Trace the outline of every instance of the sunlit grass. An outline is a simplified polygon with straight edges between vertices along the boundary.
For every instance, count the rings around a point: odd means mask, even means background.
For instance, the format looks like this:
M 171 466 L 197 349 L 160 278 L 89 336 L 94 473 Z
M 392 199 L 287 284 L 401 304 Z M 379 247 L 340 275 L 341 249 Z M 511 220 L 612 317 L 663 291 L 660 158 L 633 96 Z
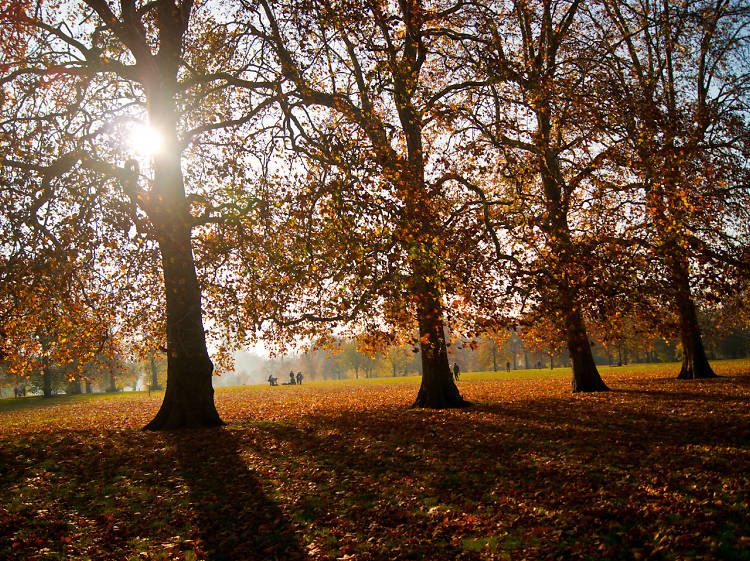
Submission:
M 48 398 L 40 396 L 30 396 L 23 398 L 0 398 L 0 412 L 78 404 L 102 400 L 127 400 L 140 397 L 162 398 L 164 390 L 150 392 L 145 391 L 68 395 L 59 395 Z M 272 390 L 282 392 L 294 389 L 333 389 L 351 386 L 388 386 L 419 385 L 421 377 L 417 375 L 368 378 L 334 380 L 324 380 L 304 381 L 302 386 L 286 386 L 282 385 L 271 387 L 267 383 L 241 386 L 218 387 L 214 390 L 219 395 L 230 393 L 237 390 L 248 391 Z M 462 382 L 493 380 L 513 380 L 554 378 L 569 379 L 572 375 L 571 367 L 555 367 L 557 368 L 528 369 L 469 372 L 461 373 L 458 385 L 461 387 Z M 622 375 L 639 374 L 668 378 L 676 377 L 682 364 L 675 362 L 652 364 L 631 364 L 620 366 L 599 366 L 599 371 L 605 382 L 610 378 L 616 379 Z M 745 372 L 750 374 L 750 358 L 732 360 L 710 361 L 717 375 L 731 375 Z
M 67 405 L 82 404 L 104 400 L 128 400 L 140 395 L 146 395 L 148 392 L 104 392 L 106 393 L 78 394 L 74 394 L 70 395 L 66 394 L 57 395 L 47 398 L 35 395 L 18 398 L 9 397 L 0 399 L 0 412 L 50 407 L 54 407 Z M 151 395 L 163 395 L 163 391 L 159 392 L 151 392 Z

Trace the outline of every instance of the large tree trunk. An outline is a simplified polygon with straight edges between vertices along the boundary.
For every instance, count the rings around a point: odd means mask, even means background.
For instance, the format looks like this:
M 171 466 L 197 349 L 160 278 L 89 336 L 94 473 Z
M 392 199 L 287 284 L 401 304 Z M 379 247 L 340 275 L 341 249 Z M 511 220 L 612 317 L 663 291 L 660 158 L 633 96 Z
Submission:
M 409 220 L 425 238 L 412 246 L 412 290 L 415 303 L 420 340 L 422 374 L 420 390 L 412 407 L 432 408 L 436 409 L 466 407 L 471 404 L 464 400 L 457 387 L 449 363 L 442 316 L 442 304 L 440 300 L 440 289 L 437 283 L 438 272 L 431 263 L 434 258 L 429 248 L 431 235 L 437 233 L 437 226 L 424 182 L 424 165 L 421 132 L 421 122 L 411 106 L 404 105 L 399 114 L 406 133 L 410 173 L 404 179 L 404 184 L 411 185 L 411 191 L 404 194 Z
M 422 373 L 421 384 L 416 400 L 412 407 L 437 408 L 435 409 L 465 407 L 470 405 L 461 395 L 455 383 L 448 359 L 443 322 L 441 316 L 441 305 L 437 295 L 437 289 L 432 281 L 426 281 L 422 275 L 416 286 L 421 288 L 417 295 L 417 310 L 419 329 L 422 366 Z
M 670 260 L 670 270 L 679 316 L 679 324 L 683 358 L 681 370 L 677 379 L 700 379 L 717 377 L 710 365 L 705 352 L 695 306 L 692 296 L 689 281 L 689 266 L 685 257 L 676 257 Z
M 560 218 L 556 230 L 556 250 L 567 257 L 562 259 L 558 266 L 562 268 L 562 278 L 558 278 L 557 295 L 557 302 L 559 309 L 564 315 L 564 325 L 566 341 L 573 373 L 572 384 L 572 392 L 584 392 L 605 391 L 609 389 L 601 378 L 595 363 L 583 316 L 575 290 L 567 277 L 567 270 L 571 265 L 569 260 L 575 251 L 569 239 L 569 233 L 566 220 Z M 550 368 L 553 368 L 553 357 L 550 356 Z
M 582 315 L 580 311 L 574 305 L 566 317 L 566 328 L 567 344 L 573 372 L 572 387 L 573 392 L 584 392 L 605 391 L 609 389 L 600 376 L 594 360 Z
M 189 230 L 184 230 L 176 240 L 166 235 L 160 242 L 167 300 L 167 345 L 168 367 L 166 390 L 163 403 L 155 418 L 144 429 L 149 430 L 165 430 L 219 426 L 223 424 L 214 405 L 212 381 L 213 365 L 208 355 L 201 311 L 201 295 L 197 280 L 191 247 Z
M 578 269 L 575 261 L 578 250 L 571 236 L 568 220 L 568 203 L 564 201 L 564 178 L 561 169 L 559 155 L 554 150 L 544 149 L 539 157 L 539 170 L 544 190 L 546 207 L 549 214 L 549 223 L 550 245 L 555 255 L 559 256 L 559 261 L 555 264 L 557 279 L 557 301 L 564 316 L 565 335 L 573 373 L 572 392 L 584 392 L 605 391 L 609 389 L 599 375 L 593 356 L 578 298 L 576 288 L 572 285 L 569 275 Z M 551 131 L 550 109 L 546 101 L 538 106 L 537 115 L 541 139 L 546 139 L 539 145 L 549 147 Z M 550 362 L 552 368 L 552 356 Z
M 167 357 L 168 363 L 166 389 L 163 403 L 157 415 L 144 429 L 149 430 L 166 430 L 220 426 L 224 424 L 215 408 L 212 381 L 213 365 L 208 354 L 202 317 L 201 293 L 197 278 L 191 240 L 192 219 L 186 198 L 181 168 L 179 144 L 176 133 L 177 123 L 173 98 L 174 82 L 160 79 L 148 89 L 149 101 L 149 114 L 152 125 L 162 134 L 164 147 L 154 160 L 154 186 L 148 202 L 149 217 L 157 235 L 162 261 L 166 298 Z M 176 62 L 174 73 L 165 68 L 165 76 L 176 76 Z

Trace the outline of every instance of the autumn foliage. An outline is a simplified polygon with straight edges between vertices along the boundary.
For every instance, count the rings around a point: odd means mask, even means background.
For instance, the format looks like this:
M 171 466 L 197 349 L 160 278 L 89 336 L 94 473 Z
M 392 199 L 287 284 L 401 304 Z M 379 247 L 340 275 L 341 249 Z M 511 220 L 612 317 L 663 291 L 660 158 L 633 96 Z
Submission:
M 0 355 L 20 378 L 52 361 L 69 366 L 73 380 L 103 345 L 133 356 L 165 353 L 169 370 L 163 407 L 146 428 L 159 430 L 222 425 L 213 400 L 212 377 L 237 349 L 262 340 L 282 352 L 293 347 L 327 347 L 338 336 L 351 336 L 366 350 L 411 344 L 421 362 L 422 384 L 412 405 L 431 408 L 466 407 L 449 369 L 449 339 L 501 333 L 509 328 L 541 348 L 568 348 L 575 392 L 607 391 L 591 350 L 592 334 L 611 345 L 639 331 L 681 339 L 683 378 L 711 377 L 700 320 L 705 313 L 738 321 L 725 300 L 746 304 L 748 291 L 750 110 L 750 9 L 742 0 L 630 1 L 489 0 L 477 3 L 446 0 L 157 0 L 4 2 L 0 8 L 0 168 Z

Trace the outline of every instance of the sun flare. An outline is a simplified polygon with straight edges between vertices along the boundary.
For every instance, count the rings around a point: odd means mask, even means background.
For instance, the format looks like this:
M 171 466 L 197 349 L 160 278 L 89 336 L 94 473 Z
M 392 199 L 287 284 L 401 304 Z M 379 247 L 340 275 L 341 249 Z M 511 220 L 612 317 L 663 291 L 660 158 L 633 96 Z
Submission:
M 128 138 L 128 143 L 133 151 L 142 156 L 152 156 L 160 152 L 163 143 L 160 135 L 158 131 L 151 127 L 146 125 L 136 125 L 130 131 Z

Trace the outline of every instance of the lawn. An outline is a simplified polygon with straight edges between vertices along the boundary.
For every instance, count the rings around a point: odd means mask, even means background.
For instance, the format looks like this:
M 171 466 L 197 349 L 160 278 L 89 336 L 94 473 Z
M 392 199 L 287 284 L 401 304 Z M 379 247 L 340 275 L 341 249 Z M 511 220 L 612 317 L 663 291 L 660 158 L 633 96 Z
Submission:
M 216 390 L 217 407 L 228 425 L 222 429 L 163 434 L 138 431 L 157 411 L 162 395 L 128 394 L 0 401 L 0 560 L 67 559 L 366 560 L 383 559 L 750 559 L 750 361 L 715 363 L 720 378 L 707 381 L 677 381 L 675 367 L 618 367 L 601 371 L 613 391 L 594 395 L 571 395 L 569 373 L 565 369 L 462 374 L 459 389 L 475 405 L 460 411 L 409 410 L 418 386 L 417 377 L 306 384 L 300 387 L 242 387 Z

